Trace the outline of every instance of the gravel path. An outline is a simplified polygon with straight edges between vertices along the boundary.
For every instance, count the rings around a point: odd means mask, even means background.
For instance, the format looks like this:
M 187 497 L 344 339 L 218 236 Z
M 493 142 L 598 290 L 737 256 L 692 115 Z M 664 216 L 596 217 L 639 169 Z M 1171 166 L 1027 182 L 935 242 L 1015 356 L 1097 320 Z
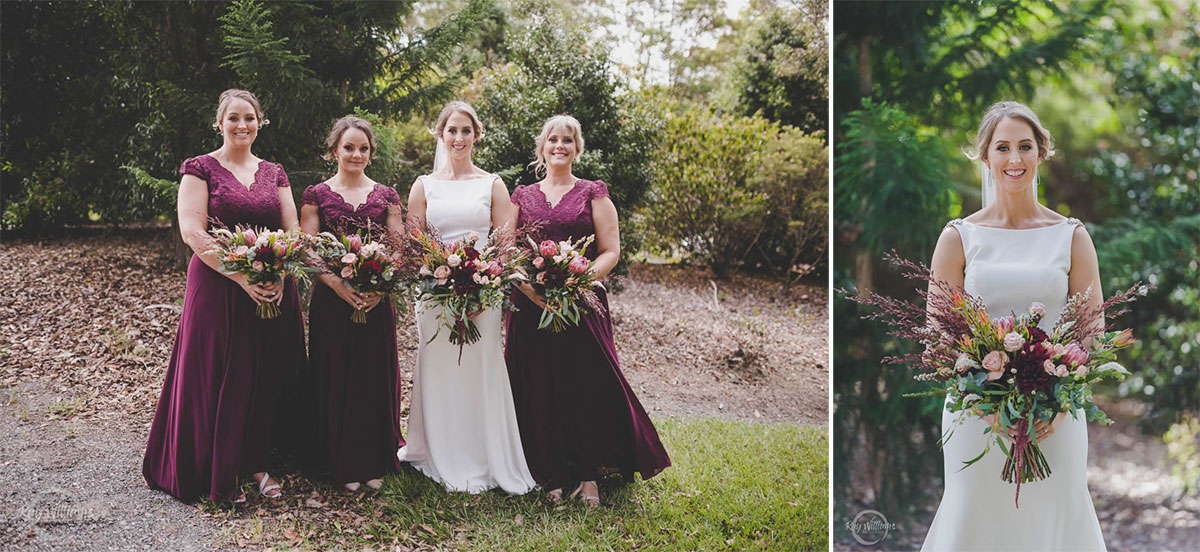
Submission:
M 148 489 L 141 477 L 141 457 L 145 439 L 145 429 L 82 421 L 74 417 L 71 401 L 35 382 L 30 382 L 0 390 L 0 550 L 205 550 L 215 529 L 203 516 L 200 510 Z

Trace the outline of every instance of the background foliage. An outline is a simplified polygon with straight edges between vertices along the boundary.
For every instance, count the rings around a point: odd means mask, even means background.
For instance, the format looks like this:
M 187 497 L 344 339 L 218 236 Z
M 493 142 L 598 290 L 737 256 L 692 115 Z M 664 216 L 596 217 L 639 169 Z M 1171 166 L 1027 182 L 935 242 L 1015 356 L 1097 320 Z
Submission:
M 1200 35 L 1195 2 L 1168 0 L 1112 1 L 1082 0 L 1046 2 L 834 2 L 835 126 L 835 288 L 869 288 L 898 297 L 912 293 L 912 284 L 880 268 L 881 253 L 894 248 L 908 258 L 927 261 L 942 224 L 979 208 L 978 166 L 961 155 L 988 104 L 1010 98 L 1030 105 L 1057 139 L 1057 156 L 1042 165 L 1040 199 L 1052 209 L 1085 220 L 1098 250 L 1104 289 L 1110 293 L 1142 279 L 1159 287 L 1117 323 L 1132 327 L 1143 341 L 1124 358 L 1135 376 L 1102 392 L 1144 402 L 1143 430 L 1159 436 L 1173 426 L 1171 442 L 1195 441 L 1194 416 L 1200 405 L 1200 276 L 1196 259 L 1200 254 L 1198 158 L 1200 129 Z M 878 359 L 905 346 L 890 339 L 879 324 L 861 322 L 857 306 L 839 298 L 835 303 L 835 488 L 836 520 L 845 519 L 848 508 L 875 507 L 903 525 L 928 523 L 940 489 L 941 463 L 934 443 L 940 432 L 940 403 L 904 398 L 900 395 L 919 388 L 904 371 L 884 369 Z M 1177 458 L 1193 454 L 1180 465 L 1197 465 L 1193 447 L 1175 446 Z M 1194 467 L 1177 471 L 1194 478 Z
M 825 3 L 814 0 L 753 0 L 742 13 L 731 13 L 723 0 L 692 2 L 628 1 L 451 0 L 439 3 L 389 2 L 111 2 L 87 1 L 2 4 L 2 132 L 7 138 L 2 144 L 0 223 L 5 231 L 37 235 L 87 223 L 118 225 L 171 216 L 181 160 L 219 148 L 221 139 L 209 127 L 218 93 L 229 87 L 247 88 L 259 95 L 271 124 L 261 131 L 254 152 L 286 167 L 297 195 L 335 170 L 319 157 L 325 133 L 334 119 L 352 113 L 373 121 L 380 136 L 379 154 L 367 173 L 404 194 L 415 178 L 431 169 L 435 141 L 428 131 L 441 104 L 453 98 L 474 102 L 488 130 L 478 149 L 477 164 L 502 175 L 511 187 L 538 181 L 529 168 L 534 139 L 546 117 L 569 112 L 582 122 L 589 149 L 575 169 L 580 177 L 606 180 L 621 218 L 625 254 L 636 254 L 647 239 L 720 271 L 740 267 L 796 276 L 793 268 L 808 262 L 823 271 L 823 196 L 812 193 L 823 169 L 827 96 Z M 719 207 L 732 213 L 723 234 L 750 249 L 728 259 L 731 248 L 680 246 L 678 235 L 659 235 L 634 221 L 634 212 L 658 210 L 680 183 L 666 182 L 696 160 L 661 155 L 671 145 L 666 112 L 706 111 L 735 125 L 767 124 L 776 135 L 746 143 L 742 168 L 707 186 L 754 189 Z M 693 134 L 701 149 L 723 147 L 715 126 L 713 135 Z M 762 224 L 736 224 L 754 213 L 766 213 L 764 201 L 772 204 Z M 787 155 L 763 156 L 766 147 Z M 782 144 L 799 146 L 794 156 Z M 177 241 L 180 258 L 188 251 Z

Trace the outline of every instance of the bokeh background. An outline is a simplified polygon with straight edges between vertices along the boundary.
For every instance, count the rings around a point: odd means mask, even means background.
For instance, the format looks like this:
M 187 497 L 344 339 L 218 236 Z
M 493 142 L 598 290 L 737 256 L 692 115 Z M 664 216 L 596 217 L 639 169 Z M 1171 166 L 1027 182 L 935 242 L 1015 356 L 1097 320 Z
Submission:
M 1117 426 L 1090 429 L 1089 483 L 1110 549 L 1175 549 L 1200 536 L 1196 496 L 1200 483 L 1197 412 L 1200 396 L 1200 118 L 1200 9 L 1194 0 L 1045 1 L 834 2 L 834 288 L 865 289 L 912 299 L 915 282 L 903 280 L 882 263 L 882 253 L 894 249 L 906 258 L 927 262 L 943 224 L 979 209 L 979 167 L 963 155 L 988 104 L 1010 98 L 1030 105 L 1057 141 L 1057 155 L 1041 165 L 1039 198 L 1049 208 L 1084 221 L 1097 247 L 1104 290 L 1109 293 L 1143 280 L 1158 287 L 1117 322 L 1132 329 L 1143 341 L 1122 358 L 1134 376 L 1096 391 L 1118 421 Z M 881 366 L 880 357 L 910 348 L 886 335 L 883 324 L 861 321 L 859 307 L 839 297 L 834 304 L 834 541 L 840 549 L 858 546 L 843 524 L 864 508 L 882 511 L 897 527 L 878 548 L 919 548 L 942 491 L 942 456 L 938 448 L 941 401 L 900 397 L 922 388 L 905 368 Z

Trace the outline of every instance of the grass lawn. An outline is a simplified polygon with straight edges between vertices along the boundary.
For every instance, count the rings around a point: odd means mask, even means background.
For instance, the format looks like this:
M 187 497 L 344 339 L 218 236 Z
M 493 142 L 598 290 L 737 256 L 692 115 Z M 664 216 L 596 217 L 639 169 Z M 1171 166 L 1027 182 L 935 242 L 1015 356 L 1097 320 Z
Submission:
M 352 524 L 309 517 L 304 511 L 272 516 L 276 520 L 265 524 L 260 518 L 240 520 L 258 531 L 269 525 L 283 534 L 259 533 L 259 544 L 303 548 L 347 547 L 352 548 L 483 550 L 490 551 L 575 550 L 825 550 L 827 546 L 827 437 L 825 428 L 709 419 L 662 418 L 655 421 L 674 465 L 651 480 L 625 485 L 614 479 L 600 484 L 605 506 L 595 511 L 575 501 L 556 507 L 548 505 L 541 490 L 517 498 L 495 490 L 477 496 L 447 492 L 411 467 L 386 479 L 384 488 L 353 502 Z

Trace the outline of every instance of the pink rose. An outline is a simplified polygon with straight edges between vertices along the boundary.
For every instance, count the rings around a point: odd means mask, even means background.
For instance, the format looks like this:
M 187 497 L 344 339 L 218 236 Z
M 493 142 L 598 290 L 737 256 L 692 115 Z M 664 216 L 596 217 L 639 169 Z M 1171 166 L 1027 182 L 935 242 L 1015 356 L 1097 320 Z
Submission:
M 1077 343 L 1072 343 L 1066 346 L 1063 354 L 1060 360 L 1066 364 L 1072 366 L 1083 364 L 1088 360 L 1088 353 L 1082 349 Z
M 535 282 L 539 284 L 544 284 L 545 280 L 546 274 L 545 272 L 540 272 L 536 275 L 535 280 Z
M 1024 344 L 1025 340 L 1018 332 L 1009 332 L 1004 337 L 1004 346 L 1007 351 L 1014 352 L 1020 349 Z
M 539 252 L 542 256 L 547 257 L 555 255 L 558 251 L 557 245 L 553 241 L 547 240 L 542 242 L 539 247 Z
M 493 276 L 498 276 L 502 274 L 504 267 L 499 261 L 494 260 L 489 263 L 488 268 L 488 273 Z
M 236 256 L 240 257 L 244 257 L 248 253 L 249 249 L 247 246 L 243 245 L 237 247 L 234 252 Z
M 1070 372 L 1068 368 L 1064 365 L 1058 365 L 1054 374 L 1059 377 L 1066 377 Z
M 343 279 L 351 278 L 353 274 L 353 270 L 351 266 L 347 266 L 342 268 L 340 274 Z
M 543 268 L 545 264 L 545 260 L 543 256 L 538 256 L 533 259 L 532 263 L 535 268 Z
M 1056 367 L 1053 361 L 1048 359 L 1043 362 L 1043 367 L 1047 374 L 1052 375 L 1056 375 L 1057 371 Z
M 462 260 L 460 256 L 456 254 L 452 254 L 447 257 L 447 263 L 451 268 L 459 266 L 461 264 Z
M 1056 358 L 1061 356 L 1065 353 L 1066 349 L 1065 345 L 1059 344 L 1054 344 L 1052 347 L 1052 356 L 1056 357 Z
M 1000 351 L 991 351 L 983 359 L 983 368 L 988 371 L 987 380 L 994 381 L 1000 378 L 1003 373 L 1003 366 L 1007 363 L 1008 359 L 1006 354 Z
M 1085 376 L 1089 373 L 1090 369 L 1085 365 L 1081 364 L 1075 369 L 1074 373 L 1077 377 L 1081 377 Z
M 353 253 L 348 253 L 339 260 L 344 264 L 353 264 L 357 260 L 357 256 Z
M 257 260 L 252 262 L 251 266 L 254 271 L 262 271 L 264 267 L 263 263 Z
M 571 273 L 576 275 L 585 273 L 588 269 L 589 261 L 586 257 L 580 256 L 572 259 L 568 265 L 568 271 Z
M 451 272 L 450 268 L 444 265 L 440 265 L 434 271 L 432 275 L 440 281 L 444 280 L 449 277 Z
M 1046 313 L 1044 304 L 1040 302 L 1033 302 L 1030 307 L 1029 312 L 1033 315 L 1037 317 L 1043 317 Z
M 352 235 L 347 236 L 347 242 L 351 250 L 355 252 L 359 251 L 363 245 L 362 241 L 359 235 L 355 234 L 350 234 Z
M 486 284 L 486 277 L 477 272 L 472 274 L 472 278 L 476 283 L 481 284 Z

